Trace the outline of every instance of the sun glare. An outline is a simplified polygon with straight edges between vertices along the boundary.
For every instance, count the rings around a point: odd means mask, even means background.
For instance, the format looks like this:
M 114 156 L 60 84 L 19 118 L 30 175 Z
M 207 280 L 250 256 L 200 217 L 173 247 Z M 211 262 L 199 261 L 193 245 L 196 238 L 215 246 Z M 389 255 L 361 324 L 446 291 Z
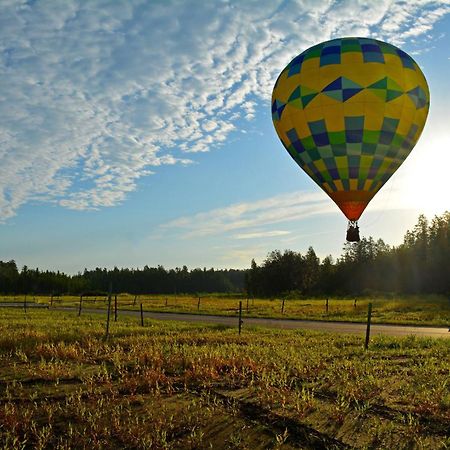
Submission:
M 450 135 L 440 135 L 429 138 L 430 132 L 427 136 L 423 136 L 423 139 L 407 160 L 405 170 L 401 180 L 399 180 L 405 201 L 409 206 L 429 216 L 437 214 L 441 214 L 445 211 L 450 209 L 450 182 L 449 178 L 450 156 Z

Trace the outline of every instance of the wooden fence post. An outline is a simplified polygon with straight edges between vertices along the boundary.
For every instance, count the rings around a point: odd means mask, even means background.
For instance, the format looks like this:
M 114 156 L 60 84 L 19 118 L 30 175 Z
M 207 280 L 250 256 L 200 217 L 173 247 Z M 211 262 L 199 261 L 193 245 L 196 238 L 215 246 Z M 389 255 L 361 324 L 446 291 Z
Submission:
M 106 331 L 105 338 L 108 338 L 109 334 L 110 315 L 111 305 L 111 295 L 112 287 L 110 283 L 110 288 L 108 296 L 107 312 L 107 316 Z
M 326 312 L 328 315 L 329 305 L 329 301 L 327 297 L 326 302 Z
M 144 320 L 143 309 L 143 305 L 144 304 L 140 303 L 140 311 L 141 325 L 143 328 L 144 324 Z
M 137 295 L 135 295 L 134 298 L 133 306 L 135 306 L 136 305 Z
M 357 306 L 357 300 L 355 297 L 354 302 L 354 308 L 358 307 Z
M 167 308 L 168 304 L 168 299 L 166 296 L 165 301 L 165 305 Z
M 242 315 L 242 301 L 239 301 L 239 314 L 238 331 L 239 335 L 241 334 L 242 324 L 243 324 Z
M 282 301 L 281 314 L 284 314 L 285 300 L 283 297 Z
M 371 315 L 372 313 L 372 303 L 369 303 L 368 308 L 367 325 L 365 342 L 365 346 L 364 347 L 366 351 L 368 348 L 370 336 Z
M 201 297 L 198 297 L 198 301 L 197 308 L 198 312 L 200 309 L 200 305 Z
M 82 300 L 83 296 L 81 293 L 79 303 L 79 308 L 78 315 L 79 317 L 81 316 L 82 304 Z

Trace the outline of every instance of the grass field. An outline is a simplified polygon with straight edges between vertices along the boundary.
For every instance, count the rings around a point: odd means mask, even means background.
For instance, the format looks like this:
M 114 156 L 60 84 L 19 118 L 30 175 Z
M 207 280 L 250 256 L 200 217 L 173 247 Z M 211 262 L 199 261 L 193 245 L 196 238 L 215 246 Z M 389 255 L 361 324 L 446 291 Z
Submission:
M 328 312 L 326 308 L 326 299 L 288 299 L 284 301 L 284 310 L 282 299 L 243 299 L 215 295 L 211 296 L 152 296 L 146 295 L 137 297 L 125 294 L 121 294 L 117 296 L 118 309 L 139 309 L 142 302 L 144 309 L 149 311 L 231 315 L 237 315 L 240 299 L 242 302 L 243 314 L 250 317 L 277 317 L 319 320 L 365 322 L 367 317 L 368 302 L 373 302 L 372 322 L 377 323 L 390 323 L 410 325 L 425 325 L 450 326 L 450 300 L 443 296 L 419 296 L 384 298 L 357 298 L 355 304 L 355 298 L 340 299 L 330 298 L 328 302 Z M 27 296 L 27 302 L 34 301 L 40 304 L 58 306 L 79 306 L 79 297 L 55 297 L 52 302 L 49 296 L 40 297 Z M 84 297 L 82 307 L 106 308 L 107 302 L 105 297 Z M 0 297 L 3 302 L 23 301 L 25 296 Z M 114 306 L 114 296 L 112 301 Z
M 247 449 L 286 448 L 319 449 L 324 448 L 450 449 L 450 340 L 374 337 L 368 351 L 363 351 L 361 337 L 308 332 L 246 328 L 240 337 L 233 328 L 145 320 L 145 327 L 141 327 L 135 319 L 124 317 L 111 325 L 110 336 L 105 340 L 104 315 L 83 315 L 79 317 L 73 312 L 1 308 L 0 316 L 0 449 L 125 449 L 207 449 L 236 448 Z

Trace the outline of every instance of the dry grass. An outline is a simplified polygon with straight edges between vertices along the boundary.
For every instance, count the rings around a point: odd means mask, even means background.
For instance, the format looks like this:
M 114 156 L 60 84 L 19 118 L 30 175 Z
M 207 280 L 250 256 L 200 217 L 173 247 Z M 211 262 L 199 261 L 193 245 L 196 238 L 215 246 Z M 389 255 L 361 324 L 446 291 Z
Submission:
M 143 448 L 249 448 L 397 448 L 448 448 L 450 444 L 450 394 L 448 382 L 450 374 L 450 341 L 444 340 L 375 337 L 368 352 L 363 350 L 361 338 L 308 332 L 248 329 L 240 336 L 232 328 L 149 321 L 143 329 L 133 319 L 124 317 L 112 324 L 110 338 L 104 341 L 104 318 L 97 315 L 77 317 L 75 312 L 66 313 L 42 310 L 26 312 L 5 308 L 0 311 L 0 438 L 3 448 L 45 449 L 50 448 Z

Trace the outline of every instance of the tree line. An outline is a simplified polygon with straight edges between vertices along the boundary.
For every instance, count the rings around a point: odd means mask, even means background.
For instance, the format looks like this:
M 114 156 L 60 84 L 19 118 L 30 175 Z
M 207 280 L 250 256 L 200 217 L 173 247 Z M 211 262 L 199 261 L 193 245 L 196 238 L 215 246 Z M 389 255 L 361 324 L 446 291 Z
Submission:
M 68 275 L 59 271 L 43 271 L 24 266 L 20 271 L 14 261 L 0 262 L 0 294 L 95 294 L 108 292 L 111 283 L 113 292 L 127 292 L 132 294 L 219 293 L 241 293 L 256 297 L 315 295 L 359 295 L 381 292 L 450 294 L 450 211 L 429 221 L 422 214 L 412 230 L 407 231 L 402 244 L 396 247 L 389 246 L 380 239 L 364 238 L 358 243 L 345 243 L 342 254 L 335 262 L 331 255 L 320 260 L 311 246 L 305 254 L 290 250 L 270 252 L 260 266 L 253 259 L 249 269 L 189 269 L 185 266 L 168 270 L 161 266 L 138 269 L 118 268 L 111 269 L 98 268 L 73 275 Z
M 19 271 L 14 260 L 6 262 L 0 262 L 0 292 L 4 294 L 52 294 L 56 295 L 67 294 L 77 294 L 94 295 L 108 293 L 110 286 L 114 293 L 127 292 L 133 294 L 144 294 L 211 293 L 215 292 L 228 293 L 241 293 L 244 288 L 244 270 L 225 269 L 221 270 L 214 269 L 198 268 L 190 270 L 186 267 L 167 270 L 162 266 L 154 267 L 145 266 L 143 269 L 115 268 L 111 270 L 105 268 L 85 269 L 83 273 L 79 273 L 71 276 L 57 271 L 42 271 L 25 266 Z
M 376 241 L 371 237 L 362 239 L 357 243 L 345 243 L 342 256 L 335 261 L 330 255 L 320 261 L 311 246 L 305 255 L 291 250 L 280 251 L 276 250 L 271 252 L 259 267 L 253 259 L 250 270 L 246 274 L 246 288 L 251 296 L 346 295 L 358 295 L 389 292 L 394 293 L 416 294 L 427 293 L 450 294 L 450 213 L 446 212 L 440 216 L 435 216 L 430 223 L 424 215 L 420 215 L 417 223 L 412 230 L 407 231 L 402 244 L 396 247 L 389 246 L 380 239 Z

